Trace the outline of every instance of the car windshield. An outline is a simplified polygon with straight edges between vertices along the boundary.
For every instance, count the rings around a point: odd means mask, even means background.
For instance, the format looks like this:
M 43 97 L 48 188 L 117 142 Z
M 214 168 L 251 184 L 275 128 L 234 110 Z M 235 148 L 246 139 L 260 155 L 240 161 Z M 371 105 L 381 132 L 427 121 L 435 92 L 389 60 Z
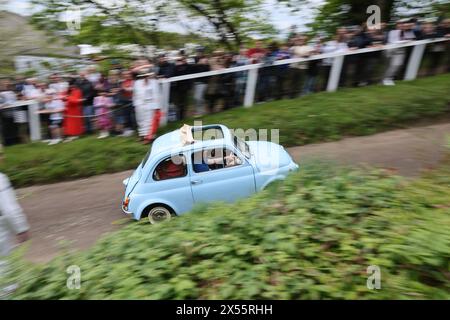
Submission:
M 233 142 L 236 148 L 239 149 L 246 158 L 250 158 L 251 157 L 251 153 L 249 145 L 243 140 L 238 137 L 234 135 L 233 136 Z

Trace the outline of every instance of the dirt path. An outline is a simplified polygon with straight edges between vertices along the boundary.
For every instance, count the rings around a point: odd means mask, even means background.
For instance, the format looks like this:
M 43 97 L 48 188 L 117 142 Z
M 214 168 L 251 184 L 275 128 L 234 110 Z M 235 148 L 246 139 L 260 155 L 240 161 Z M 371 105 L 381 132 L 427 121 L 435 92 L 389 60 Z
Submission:
M 122 180 L 129 176 L 130 171 L 120 173 L 96 176 L 91 178 L 42 186 L 29 187 L 17 190 L 19 200 L 27 215 L 31 226 L 32 240 L 30 249 L 27 254 L 28 259 L 37 262 L 46 262 L 58 253 L 61 241 L 70 241 L 73 248 L 80 249 L 85 249 L 92 245 L 101 235 L 119 228 L 123 223 L 127 223 L 120 210 L 120 205 L 123 189 Z M 432 168 L 438 164 L 443 157 L 447 138 L 450 134 L 450 123 L 440 124 L 401 130 L 397 130 L 365 137 L 348 138 L 337 142 L 324 143 L 292 148 L 288 150 L 295 160 L 299 163 L 316 159 L 330 159 L 342 164 L 357 165 L 364 164 L 396 170 L 400 174 L 413 177 L 418 175 L 424 170 Z

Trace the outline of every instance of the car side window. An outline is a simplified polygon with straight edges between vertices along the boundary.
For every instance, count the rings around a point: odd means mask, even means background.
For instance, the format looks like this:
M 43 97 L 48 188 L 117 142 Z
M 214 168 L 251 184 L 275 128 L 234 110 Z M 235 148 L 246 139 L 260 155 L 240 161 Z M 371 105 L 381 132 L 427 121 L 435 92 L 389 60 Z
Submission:
M 163 160 L 158 164 L 153 173 L 153 178 L 155 181 L 159 181 L 177 178 L 183 177 L 187 175 L 187 167 L 184 155 L 177 155 L 175 156 L 169 157 Z
M 203 172 L 225 168 L 233 167 L 242 164 L 242 160 L 235 154 L 229 149 L 220 147 L 220 148 L 205 149 L 201 151 L 195 152 L 192 155 L 192 160 L 193 168 L 194 172 L 198 173 Z

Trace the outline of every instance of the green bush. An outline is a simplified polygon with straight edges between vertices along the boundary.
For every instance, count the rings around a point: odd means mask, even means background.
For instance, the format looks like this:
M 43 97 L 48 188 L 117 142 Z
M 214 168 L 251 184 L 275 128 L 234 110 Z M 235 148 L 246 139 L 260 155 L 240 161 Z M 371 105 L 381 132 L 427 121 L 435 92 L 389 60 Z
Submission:
M 237 204 L 232 205 L 218 204 L 198 208 L 186 215 L 155 226 L 144 223 L 134 223 L 104 238 L 88 251 L 59 257 L 44 266 L 26 263 L 18 256 L 12 260 L 12 280 L 21 285 L 13 298 L 18 299 L 373 299 L 449 299 L 450 223 L 449 207 L 450 191 L 450 169 L 448 165 L 439 172 L 414 182 L 380 172 L 362 173 L 331 167 L 323 164 L 304 167 L 284 182 Z M 81 269 L 81 290 L 66 289 L 66 267 L 77 264 Z M 366 285 L 368 275 L 366 271 L 371 264 L 381 268 L 381 290 L 369 290 Z
M 372 86 L 364 88 L 346 89 L 333 93 L 320 93 L 297 99 L 278 101 L 257 105 L 252 108 L 239 108 L 201 118 L 204 124 L 220 123 L 236 129 L 280 129 L 280 143 L 287 147 L 329 140 L 337 140 L 345 136 L 366 135 L 402 126 L 416 120 L 431 119 L 449 114 L 450 90 L 450 74 L 408 82 L 400 82 L 394 87 Z M 143 146 L 132 139 L 112 138 L 99 141 L 93 137 L 87 137 L 71 143 L 49 146 L 39 143 L 15 146 L 5 148 L 5 161 L 0 166 L 0 171 L 8 175 L 15 187 L 74 179 L 105 173 L 116 172 L 135 168 L 146 152 L 149 146 Z M 181 121 L 162 128 L 160 134 L 182 127 Z M 192 124 L 193 118 L 185 121 Z

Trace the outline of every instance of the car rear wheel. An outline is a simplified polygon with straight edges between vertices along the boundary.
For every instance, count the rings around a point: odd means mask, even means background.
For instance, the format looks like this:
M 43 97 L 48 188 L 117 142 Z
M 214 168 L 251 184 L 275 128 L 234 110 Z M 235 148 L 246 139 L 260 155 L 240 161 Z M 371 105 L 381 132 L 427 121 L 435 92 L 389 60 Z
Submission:
M 156 206 L 151 209 L 148 214 L 148 219 L 151 224 L 155 224 L 160 223 L 164 221 L 169 220 L 173 217 L 169 209 L 165 207 L 161 206 Z

